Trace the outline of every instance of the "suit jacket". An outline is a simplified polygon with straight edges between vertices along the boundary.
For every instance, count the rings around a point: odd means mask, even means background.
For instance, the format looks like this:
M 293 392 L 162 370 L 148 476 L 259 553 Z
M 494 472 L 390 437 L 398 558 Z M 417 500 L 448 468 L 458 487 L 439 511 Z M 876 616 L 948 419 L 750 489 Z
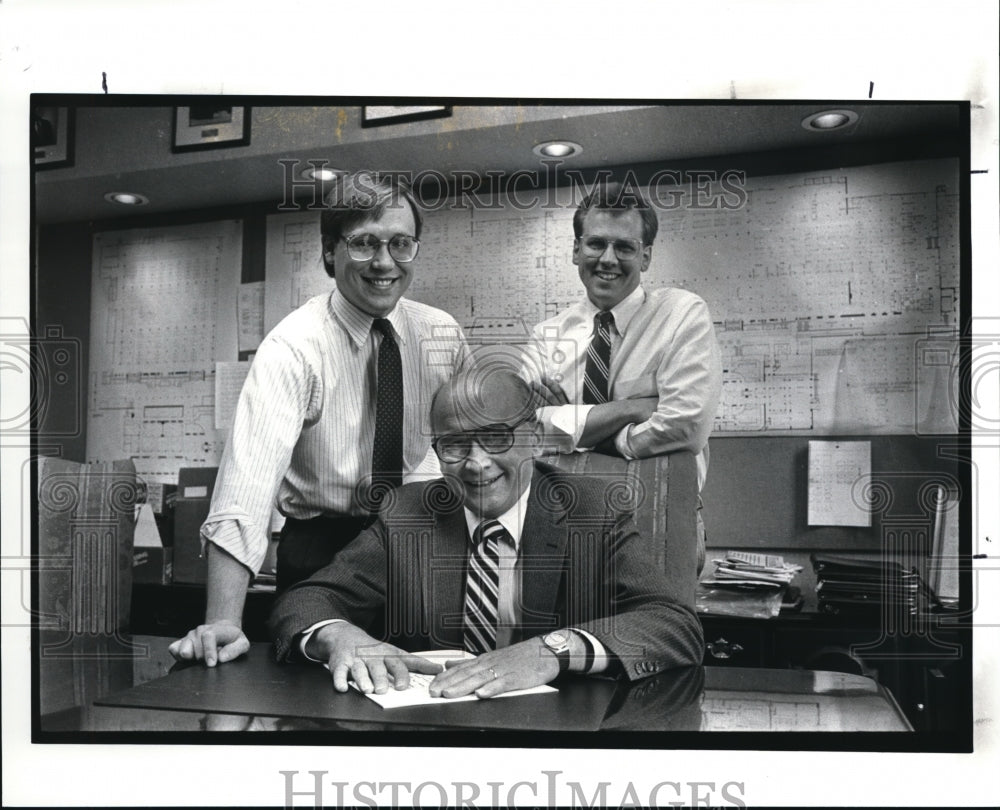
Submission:
M 630 513 L 616 509 L 614 493 L 602 480 L 568 474 L 537 461 L 520 546 L 522 577 L 522 638 L 564 627 L 580 628 L 593 634 L 620 663 L 631 680 L 674 667 L 700 664 L 704 649 L 701 625 L 694 608 L 696 577 L 694 553 L 680 542 L 667 550 L 666 572 L 654 563 Z M 279 660 L 296 654 L 298 634 L 317 622 L 334 618 L 347 620 L 373 635 L 410 651 L 438 648 L 461 648 L 465 576 L 469 542 L 461 498 L 443 479 L 402 486 L 385 500 L 378 521 L 345 547 L 331 564 L 286 591 L 277 602 L 269 622 Z

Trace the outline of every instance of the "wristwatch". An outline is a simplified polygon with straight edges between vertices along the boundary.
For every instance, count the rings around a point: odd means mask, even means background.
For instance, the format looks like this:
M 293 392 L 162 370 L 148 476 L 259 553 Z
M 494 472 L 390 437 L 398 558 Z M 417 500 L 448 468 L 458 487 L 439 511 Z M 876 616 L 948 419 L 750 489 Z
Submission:
M 564 672 L 569 668 L 570 660 L 570 644 L 569 631 L 564 631 L 563 630 L 550 632 L 542 637 L 542 644 L 556 655 L 559 665 L 560 673 Z

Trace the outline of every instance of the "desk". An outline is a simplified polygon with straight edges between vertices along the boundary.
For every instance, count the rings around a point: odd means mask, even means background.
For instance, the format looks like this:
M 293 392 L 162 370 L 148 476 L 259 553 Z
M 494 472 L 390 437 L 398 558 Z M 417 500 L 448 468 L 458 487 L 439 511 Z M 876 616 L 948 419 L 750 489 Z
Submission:
M 132 640 L 135 654 L 119 661 L 120 676 L 92 686 L 82 705 L 42 715 L 39 730 L 52 732 L 252 730 L 273 731 L 427 731 L 564 732 L 827 731 L 910 731 L 910 726 L 888 691 L 869 678 L 845 673 L 693 666 L 632 683 L 596 678 L 567 678 L 558 683 L 559 693 L 388 710 L 355 692 L 334 693 L 328 672 L 315 665 L 277 665 L 267 643 L 254 643 L 248 656 L 211 670 L 200 665 L 172 667 L 166 676 L 154 677 L 170 665 L 164 637 L 137 636 Z M 66 689 L 50 673 L 47 679 L 43 669 L 43 689 Z M 133 674 L 131 687 L 122 683 L 130 667 Z M 85 667 L 97 659 L 81 659 L 76 666 Z
M 956 735 L 958 750 L 967 750 L 971 744 L 971 624 L 967 616 L 960 625 L 948 616 L 929 617 L 925 635 L 883 631 L 877 615 L 872 618 L 830 616 L 816 612 L 815 582 L 807 556 L 786 555 L 808 566 L 798 577 L 806 599 L 805 610 L 771 619 L 745 619 L 720 615 L 700 615 L 708 646 L 704 663 L 710 667 L 761 667 L 773 669 L 812 669 L 844 671 L 876 678 L 896 699 L 914 728 L 929 735 L 943 734 Z M 203 620 L 205 600 L 204 589 L 197 586 L 137 585 L 133 591 L 132 625 L 135 632 L 180 637 Z M 274 598 L 271 593 L 250 592 L 244 616 L 244 628 L 252 641 L 267 640 L 264 624 Z

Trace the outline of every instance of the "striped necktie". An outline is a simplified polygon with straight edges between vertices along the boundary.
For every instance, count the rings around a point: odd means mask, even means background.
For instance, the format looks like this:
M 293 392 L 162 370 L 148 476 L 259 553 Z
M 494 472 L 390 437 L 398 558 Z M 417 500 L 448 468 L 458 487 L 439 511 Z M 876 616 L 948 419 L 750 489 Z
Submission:
M 479 654 L 495 649 L 498 612 L 499 578 L 499 540 L 509 535 L 497 520 L 482 522 L 476 529 L 468 566 L 464 612 L 464 634 L 463 643 L 465 650 L 474 654 Z
M 398 486 L 402 483 L 403 451 L 403 384 L 400 351 L 394 337 L 390 322 L 386 319 L 375 319 L 371 328 L 382 335 L 378 350 L 377 364 L 376 419 L 372 458 L 372 476 L 371 485 L 373 500 L 380 500 L 385 489 Z
M 611 344 L 610 328 L 614 325 L 614 315 L 610 312 L 601 311 L 595 315 L 594 335 L 587 351 L 583 393 L 582 399 L 584 404 L 601 404 L 609 401 L 609 389 L 608 385 L 610 364 Z

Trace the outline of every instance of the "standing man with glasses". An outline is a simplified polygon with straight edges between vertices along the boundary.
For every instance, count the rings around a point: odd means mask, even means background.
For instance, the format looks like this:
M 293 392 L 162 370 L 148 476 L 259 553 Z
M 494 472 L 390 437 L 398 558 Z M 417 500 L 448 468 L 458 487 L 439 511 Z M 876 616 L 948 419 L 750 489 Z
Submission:
M 337 284 L 334 292 L 315 297 L 281 321 L 259 347 L 239 400 L 232 431 L 223 454 L 210 511 L 201 531 L 208 558 L 206 621 L 170 646 L 175 658 L 204 660 L 209 666 L 236 658 L 250 647 L 241 627 L 247 586 L 262 564 L 269 544 L 271 511 L 276 506 L 286 518 L 278 548 L 277 575 L 279 592 L 328 564 L 343 547 L 374 520 L 384 495 L 405 480 L 434 477 L 440 472 L 430 442 L 429 404 L 435 390 L 455 373 L 466 356 L 464 338 L 457 322 L 443 311 L 402 298 L 413 278 L 423 217 L 411 193 L 397 179 L 361 172 L 337 180 L 320 218 L 324 267 Z
M 634 681 L 668 668 L 700 664 L 704 648 L 701 627 L 694 609 L 694 550 L 675 549 L 665 572 L 654 564 L 629 512 L 623 510 L 603 480 L 567 474 L 536 460 L 539 450 L 533 393 L 526 382 L 509 371 L 480 367 L 463 372 L 443 386 L 434 397 L 431 416 L 444 479 L 403 486 L 383 508 L 376 523 L 356 538 L 330 565 L 285 592 L 276 604 L 270 623 L 279 660 L 311 660 L 328 665 L 335 689 L 344 692 L 351 678 L 364 693 L 407 688 L 410 671 L 435 675 L 429 686 L 431 696 L 449 698 L 475 693 L 480 698 L 547 683 L 562 673 L 621 675 Z M 445 668 L 412 653 L 432 649 L 457 649 L 477 656 Z
M 603 182 L 584 199 L 573 216 L 574 238 L 572 258 L 586 291 L 586 299 L 536 326 L 525 371 L 546 405 L 538 411 L 548 439 L 562 452 L 590 449 L 634 460 L 684 450 L 696 454 L 699 492 L 708 471 L 708 440 L 721 395 L 721 359 L 709 310 L 701 297 L 680 288 L 645 290 L 640 281 L 650 265 L 658 224 L 657 211 L 637 190 Z M 699 571 L 704 564 L 704 527 L 698 512 Z

